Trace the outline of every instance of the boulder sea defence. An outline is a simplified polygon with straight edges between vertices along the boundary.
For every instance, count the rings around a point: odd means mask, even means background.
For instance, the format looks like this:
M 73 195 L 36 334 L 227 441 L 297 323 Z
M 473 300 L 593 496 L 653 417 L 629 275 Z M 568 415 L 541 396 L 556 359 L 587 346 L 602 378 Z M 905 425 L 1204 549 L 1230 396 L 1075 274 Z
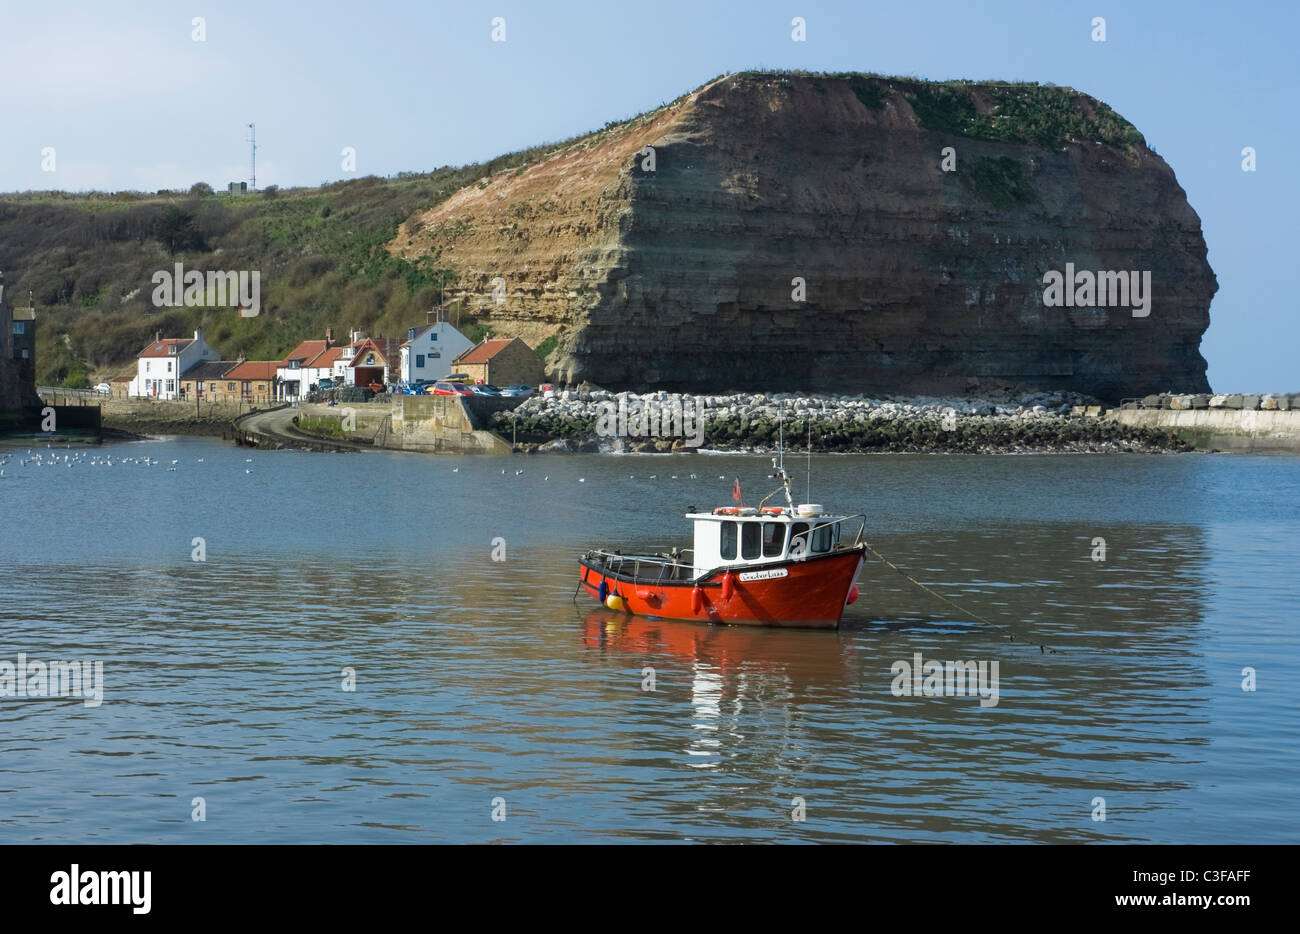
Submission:
M 1107 453 L 1193 450 L 1173 432 L 1153 427 L 1133 426 L 1102 418 L 1096 400 L 1071 393 L 1043 393 L 983 398 L 873 398 L 865 396 L 749 393 L 697 396 L 660 392 L 637 394 L 596 389 L 559 391 L 530 398 L 513 411 L 494 414 L 486 426 L 525 452 L 591 452 L 668 453 L 705 449 L 715 451 L 774 451 L 783 430 L 786 449 L 799 452 L 810 442 L 816 452 L 1037 453 Z

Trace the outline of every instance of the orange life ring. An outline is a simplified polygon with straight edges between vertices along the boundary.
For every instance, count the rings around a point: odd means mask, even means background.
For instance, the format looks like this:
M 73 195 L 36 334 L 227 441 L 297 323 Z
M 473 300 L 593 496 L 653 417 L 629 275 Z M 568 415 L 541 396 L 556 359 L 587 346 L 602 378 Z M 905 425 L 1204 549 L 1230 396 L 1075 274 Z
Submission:
M 775 507 L 767 506 L 760 509 L 763 514 L 775 515 L 779 515 L 783 513 L 783 507 Z
M 737 515 L 739 510 L 735 507 L 719 507 L 714 509 L 714 515 Z

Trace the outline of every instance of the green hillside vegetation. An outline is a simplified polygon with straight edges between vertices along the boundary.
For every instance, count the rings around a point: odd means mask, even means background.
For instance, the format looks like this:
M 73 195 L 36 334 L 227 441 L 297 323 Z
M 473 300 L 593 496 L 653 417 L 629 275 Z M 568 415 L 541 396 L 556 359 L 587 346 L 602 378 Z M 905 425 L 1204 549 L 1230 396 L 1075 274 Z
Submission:
M 278 359 L 300 340 L 320 337 L 329 325 L 340 335 L 359 327 L 372 335 L 401 336 L 438 302 L 443 287 L 455 285 L 458 272 L 431 256 L 412 263 L 391 256 L 383 247 L 395 237 L 400 223 L 437 205 L 462 187 L 503 172 L 514 172 L 569 146 L 591 146 L 630 125 L 655 118 L 668 104 L 575 138 L 498 157 L 489 162 L 388 178 L 366 177 L 307 188 L 265 190 L 238 197 L 216 192 L 199 182 L 189 192 L 29 193 L 0 195 L 0 269 L 7 270 L 16 305 L 30 288 L 39 312 L 37 362 L 39 383 L 76 386 L 131 368 L 135 354 L 160 330 L 167 336 L 186 336 L 198 327 L 224 358 Z M 783 76 L 779 86 L 788 90 L 790 77 L 810 77 L 823 94 L 829 81 L 847 79 L 862 106 L 878 111 L 899 93 L 907 97 L 924 127 L 959 135 L 1054 146 L 1067 139 L 1093 139 L 1119 147 L 1141 142 L 1141 134 L 1109 108 L 1071 89 L 991 82 L 927 84 L 916 79 L 870 75 L 749 72 L 734 77 L 741 82 Z M 153 305 L 153 274 L 180 261 L 187 270 L 258 270 L 261 274 L 261 312 L 257 318 L 241 318 L 233 307 L 158 308 Z M 972 183 L 987 200 L 1000 205 L 1021 204 L 1033 195 L 1019 165 L 1002 160 L 988 164 Z M 476 341 L 490 332 L 490 320 L 477 321 L 471 309 L 461 309 L 461 329 Z M 974 99 L 975 85 L 994 110 L 981 114 Z
M 1070 140 L 1095 141 L 1119 148 L 1126 148 L 1143 143 L 1143 138 L 1134 126 L 1100 101 L 1091 101 L 1091 106 L 1080 106 L 1078 93 L 1069 88 L 1035 85 L 992 84 L 979 88 L 995 102 L 987 113 L 979 113 L 970 85 L 962 81 L 919 86 L 911 100 L 913 109 L 923 126 L 929 129 L 975 138 L 1058 147 Z
M 278 359 L 301 340 L 320 337 L 331 325 L 339 336 L 356 327 L 374 335 L 403 336 L 409 327 L 423 323 L 445 287 L 456 284 L 457 273 L 431 257 L 413 263 L 391 256 L 383 247 L 396 236 L 399 223 L 430 209 L 462 187 L 503 172 L 517 171 L 566 147 L 595 144 L 630 123 L 653 118 L 663 107 L 575 138 L 498 157 L 487 163 L 381 178 L 371 176 L 309 188 L 265 190 L 245 195 L 216 194 L 202 182 L 186 193 L 89 193 L 35 192 L 0 195 L 0 270 L 11 270 L 9 283 L 19 305 L 30 288 L 38 310 L 37 379 L 40 384 L 81 387 L 112 372 L 129 371 L 137 352 L 160 330 L 166 336 L 189 336 L 197 327 L 223 358 Z M 260 315 L 242 319 L 234 307 L 154 307 L 154 272 L 171 269 L 178 261 L 188 270 L 258 270 L 261 274 Z M 466 308 L 458 319 L 462 332 L 477 342 L 491 331 Z

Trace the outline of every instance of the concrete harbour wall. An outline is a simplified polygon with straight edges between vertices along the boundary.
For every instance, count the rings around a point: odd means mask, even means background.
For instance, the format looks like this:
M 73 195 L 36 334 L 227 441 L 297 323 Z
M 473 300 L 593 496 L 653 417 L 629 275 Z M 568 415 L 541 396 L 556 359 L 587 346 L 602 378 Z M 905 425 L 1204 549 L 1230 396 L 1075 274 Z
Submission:
M 1215 408 L 1186 410 L 1164 409 L 1119 409 L 1111 411 L 1107 417 L 1129 426 L 1166 428 L 1176 431 L 1182 439 L 1200 449 L 1240 453 L 1287 452 L 1300 453 L 1300 410 L 1259 410 Z
M 437 453 L 509 453 L 511 449 L 509 442 L 492 432 L 478 427 L 459 396 L 397 396 L 392 400 L 391 422 L 383 446 L 396 449 Z

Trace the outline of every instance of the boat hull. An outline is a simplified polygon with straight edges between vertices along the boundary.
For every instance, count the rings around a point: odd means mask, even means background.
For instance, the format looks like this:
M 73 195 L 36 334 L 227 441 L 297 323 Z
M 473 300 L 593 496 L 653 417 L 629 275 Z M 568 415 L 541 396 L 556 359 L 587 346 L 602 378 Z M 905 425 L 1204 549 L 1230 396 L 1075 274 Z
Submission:
M 590 597 L 600 602 L 609 593 L 621 597 L 626 612 L 655 618 L 731 624 L 812 628 L 837 628 L 865 554 L 860 546 L 800 560 L 788 560 L 769 564 L 722 567 L 695 581 L 651 581 L 616 572 L 584 559 L 579 562 L 580 583 Z

